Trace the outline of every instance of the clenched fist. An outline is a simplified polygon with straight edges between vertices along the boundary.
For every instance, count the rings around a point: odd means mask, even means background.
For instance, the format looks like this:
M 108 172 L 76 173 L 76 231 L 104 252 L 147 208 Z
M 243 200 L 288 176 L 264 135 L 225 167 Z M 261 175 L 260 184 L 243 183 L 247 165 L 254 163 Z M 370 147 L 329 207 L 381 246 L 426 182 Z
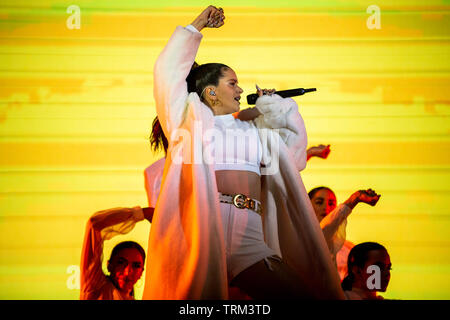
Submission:
M 215 6 L 209 5 L 191 24 L 199 31 L 206 27 L 211 28 L 218 28 L 224 25 L 224 21 L 225 17 L 224 12 L 222 8 L 216 8 Z

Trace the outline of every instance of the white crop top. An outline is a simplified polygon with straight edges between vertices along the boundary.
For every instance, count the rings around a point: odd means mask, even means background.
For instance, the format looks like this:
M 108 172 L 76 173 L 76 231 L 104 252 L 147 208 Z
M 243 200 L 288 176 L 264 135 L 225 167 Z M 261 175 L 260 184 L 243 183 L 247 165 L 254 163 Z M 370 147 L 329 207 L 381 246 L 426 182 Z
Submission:
M 257 129 L 251 122 L 238 120 L 231 114 L 214 116 L 215 123 L 214 126 L 214 148 L 211 149 L 215 159 L 215 170 L 238 170 L 256 172 L 259 176 L 262 156 L 262 146 Z

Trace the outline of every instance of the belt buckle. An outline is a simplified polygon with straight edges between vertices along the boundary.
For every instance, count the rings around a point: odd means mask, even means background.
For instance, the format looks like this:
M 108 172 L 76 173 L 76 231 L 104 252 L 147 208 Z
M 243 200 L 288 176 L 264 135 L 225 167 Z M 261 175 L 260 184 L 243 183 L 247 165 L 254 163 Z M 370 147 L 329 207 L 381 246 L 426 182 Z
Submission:
M 238 208 L 246 208 L 247 201 L 247 197 L 245 195 L 241 194 L 236 194 L 233 198 L 233 204 Z
M 248 199 L 247 206 L 248 209 L 253 210 L 255 211 L 256 207 L 256 202 L 252 199 Z

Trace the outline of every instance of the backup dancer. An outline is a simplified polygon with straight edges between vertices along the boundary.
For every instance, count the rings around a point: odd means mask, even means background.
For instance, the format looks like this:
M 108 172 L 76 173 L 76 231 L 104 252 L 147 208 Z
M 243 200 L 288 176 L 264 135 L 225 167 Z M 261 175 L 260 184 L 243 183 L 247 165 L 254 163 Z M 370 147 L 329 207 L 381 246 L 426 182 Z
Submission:
M 332 259 L 336 266 L 342 280 L 347 273 L 347 258 L 350 251 L 354 245 L 350 241 L 346 240 L 346 233 L 347 219 L 355 207 L 359 203 L 364 203 L 375 206 L 381 196 L 371 189 L 363 190 L 359 190 L 353 193 L 344 203 L 337 205 L 336 195 L 330 188 L 322 186 L 312 189 L 308 194 L 318 220 L 322 229 L 330 251 Z
M 134 300 L 134 285 L 140 279 L 144 269 L 145 257 L 145 251 L 138 243 L 131 241 L 125 241 L 120 243 L 113 248 L 110 258 L 107 264 L 107 268 L 110 274 L 106 275 L 103 273 L 102 262 L 104 242 L 119 234 L 125 234 L 131 231 L 134 227 L 136 223 L 145 219 L 151 222 L 153 212 L 148 209 L 144 210 L 138 206 L 133 208 L 116 208 L 99 211 L 92 215 L 86 224 L 86 228 L 81 259 L 80 300 Z

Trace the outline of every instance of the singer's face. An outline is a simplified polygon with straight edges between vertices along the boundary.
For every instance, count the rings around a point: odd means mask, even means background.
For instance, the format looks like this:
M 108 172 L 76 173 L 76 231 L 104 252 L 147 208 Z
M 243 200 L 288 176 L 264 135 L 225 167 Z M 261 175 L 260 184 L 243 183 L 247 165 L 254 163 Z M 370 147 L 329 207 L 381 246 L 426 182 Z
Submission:
M 229 69 L 224 69 L 223 74 L 224 76 L 220 78 L 218 85 L 215 91 L 217 100 L 218 101 L 217 106 L 213 107 L 214 113 L 216 115 L 221 115 L 228 114 L 236 112 L 240 110 L 240 103 L 239 101 L 243 92 L 243 90 L 238 86 L 238 82 L 237 77 L 235 73 L 232 69 L 228 68 Z

